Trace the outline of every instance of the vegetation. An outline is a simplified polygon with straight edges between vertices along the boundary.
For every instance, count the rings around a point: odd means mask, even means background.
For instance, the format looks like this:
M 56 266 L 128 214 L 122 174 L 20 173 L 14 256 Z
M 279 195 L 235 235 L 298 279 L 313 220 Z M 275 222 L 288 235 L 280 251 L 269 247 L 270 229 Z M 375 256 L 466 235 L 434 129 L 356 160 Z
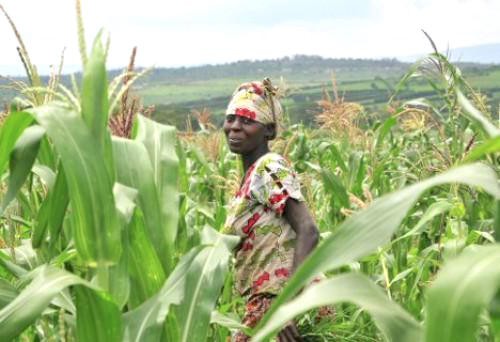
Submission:
M 226 217 L 225 205 L 239 184 L 242 169 L 236 156 L 228 152 L 224 138 L 210 121 L 209 109 L 192 113 L 202 130 L 181 132 L 137 114 L 127 92 L 136 77 L 132 62 L 126 71 L 108 84 L 105 66 L 107 44 L 99 34 L 88 55 L 79 15 L 83 72 L 81 84 L 70 89 L 52 80 L 46 87 L 31 63 L 26 63 L 30 84 L 22 85 L 23 100 L 12 105 L 0 128 L 0 219 L 0 340 L 158 341 L 225 341 L 232 329 L 244 329 L 237 318 L 243 300 L 231 293 L 230 255 L 238 239 L 218 232 Z M 266 341 L 293 317 L 299 320 L 301 332 L 311 341 L 343 340 L 348 341 L 493 341 L 500 338 L 498 300 L 500 248 L 500 191 L 498 179 L 499 128 L 491 122 L 495 109 L 464 79 L 459 69 L 436 51 L 410 69 L 394 87 L 387 117 L 376 116 L 337 93 L 323 96 L 317 130 L 298 123 L 286 126 L 272 148 L 291 159 L 301 178 L 304 194 L 322 233 L 321 244 L 298 269 L 259 326 L 249 332 L 255 341 Z M 434 90 L 433 97 L 403 102 L 398 96 L 416 78 Z M 311 309 L 333 304 L 336 316 L 317 323 Z M 306 285 L 320 272 L 328 277 L 317 285 Z M 114 131 L 127 134 L 111 135 L 109 120 Z
M 372 115 L 376 113 L 382 118 L 386 112 L 386 105 L 397 83 L 411 65 L 394 60 L 334 59 L 300 55 L 273 60 L 253 61 L 243 61 L 221 65 L 212 65 L 184 68 L 160 68 L 153 70 L 136 82 L 136 93 L 144 102 L 145 106 L 154 105 L 156 109 L 152 117 L 159 122 L 173 125 L 182 130 L 186 130 L 186 114 L 207 107 L 213 114 L 213 120 L 217 123 L 222 122 L 222 115 L 229 96 L 237 84 L 250 79 L 262 79 L 269 76 L 276 80 L 283 79 L 287 89 L 286 108 L 292 123 L 303 123 L 314 128 L 315 116 L 320 110 L 317 106 L 334 73 L 340 92 L 348 101 L 361 103 Z M 473 86 L 488 96 L 488 104 L 494 108 L 500 106 L 500 66 L 468 63 L 462 63 L 458 65 Z M 417 97 L 429 98 L 436 95 L 434 91 L 425 81 L 416 79 L 407 83 L 405 88 L 399 92 L 399 98 L 404 101 Z M 8 103 L 17 93 L 8 86 L 9 80 L 0 80 L 0 103 Z M 72 84 L 70 76 L 62 75 L 60 82 L 70 89 Z M 121 70 L 113 70 L 108 73 L 108 78 L 113 78 L 121 74 Z M 77 73 L 74 77 L 78 83 L 82 76 Z M 40 77 L 42 81 L 47 82 L 49 77 Z M 196 122 L 193 118 L 191 124 L 196 128 Z M 25 79 L 15 78 L 16 82 Z

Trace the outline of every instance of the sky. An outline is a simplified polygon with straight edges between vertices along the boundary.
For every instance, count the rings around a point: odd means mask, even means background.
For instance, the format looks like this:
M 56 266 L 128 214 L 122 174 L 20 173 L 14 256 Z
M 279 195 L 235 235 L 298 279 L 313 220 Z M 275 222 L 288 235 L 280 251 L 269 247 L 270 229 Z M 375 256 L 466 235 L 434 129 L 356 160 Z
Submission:
M 257 60 L 304 54 L 335 58 L 375 58 L 412 56 L 430 52 L 431 48 L 421 29 L 429 33 L 440 49 L 453 48 L 491 43 L 500 43 L 500 0 L 244 0 L 119 0 L 81 0 L 87 44 L 88 48 L 101 27 L 109 34 L 111 42 L 107 68 L 122 68 L 126 66 L 132 47 L 138 46 L 136 64 L 142 66 L 171 67 L 226 63 L 241 60 Z M 51 65 L 58 65 L 61 53 L 65 49 L 65 72 L 73 72 L 80 69 L 80 56 L 78 48 L 74 0 L 0 0 L 1 4 L 13 19 L 24 41 L 32 61 L 42 73 L 48 73 Z M 0 38 L 2 49 L 0 60 L 0 74 L 22 74 L 23 70 L 17 55 L 15 36 L 4 17 L 0 15 Z

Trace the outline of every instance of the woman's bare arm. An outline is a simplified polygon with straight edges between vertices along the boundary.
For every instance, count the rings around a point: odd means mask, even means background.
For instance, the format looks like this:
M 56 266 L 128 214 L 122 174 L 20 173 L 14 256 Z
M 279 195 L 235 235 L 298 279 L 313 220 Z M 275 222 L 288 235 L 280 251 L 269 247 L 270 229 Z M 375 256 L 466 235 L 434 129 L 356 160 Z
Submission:
M 287 220 L 295 232 L 297 237 L 297 241 L 291 273 L 295 272 L 297 268 L 314 248 L 317 245 L 319 237 L 319 232 L 311 216 L 307 207 L 304 202 L 300 202 L 293 199 L 288 199 L 285 206 L 284 215 Z M 278 335 L 278 341 L 283 342 L 299 342 L 304 340 L 300 335 L 295 322 L 290 322 Z
M 297 237 L 297 241 L 292 269 L 292 274 L 317 244 L 319 239 L 319 232 L 313 220 L 305 203 L 291 198 L 287 200 L 284 212 L 285 217 L 295 232 Z

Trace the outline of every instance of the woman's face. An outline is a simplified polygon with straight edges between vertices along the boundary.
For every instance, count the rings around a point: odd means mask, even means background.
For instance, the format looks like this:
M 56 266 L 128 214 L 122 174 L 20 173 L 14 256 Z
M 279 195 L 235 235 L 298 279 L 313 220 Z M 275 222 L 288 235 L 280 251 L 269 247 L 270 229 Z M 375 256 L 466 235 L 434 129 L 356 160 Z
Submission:
M 252 152 L 263 144 L 267 144 L 268 138 L 268 133 L 265 125 L 261 123 L 246 117 L 231 114 L 226 116 L 223 127 L 227 140 L 231 152 L 244 155 Z

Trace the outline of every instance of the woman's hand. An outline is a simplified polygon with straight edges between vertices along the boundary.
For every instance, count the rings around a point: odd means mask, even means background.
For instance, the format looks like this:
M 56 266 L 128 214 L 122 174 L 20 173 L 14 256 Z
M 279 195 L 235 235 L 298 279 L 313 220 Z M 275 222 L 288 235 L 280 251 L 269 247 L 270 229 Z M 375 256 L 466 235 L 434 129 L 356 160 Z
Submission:
M 299 342 L 303 341 L 303 339 L 300 335 L 295 323 L 293 321 L 292 323 L 286 326 L 278 335 L 278 341 L 281 342 Z

